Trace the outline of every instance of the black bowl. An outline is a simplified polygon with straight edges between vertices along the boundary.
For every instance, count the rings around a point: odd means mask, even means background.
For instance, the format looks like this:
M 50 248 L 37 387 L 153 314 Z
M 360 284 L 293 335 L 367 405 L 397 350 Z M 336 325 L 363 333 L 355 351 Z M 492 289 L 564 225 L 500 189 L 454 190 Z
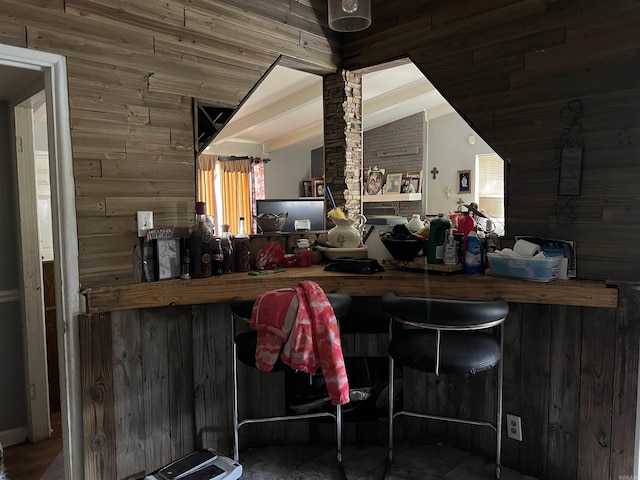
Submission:
M 381 237 L 381 241 L 386 248 L 395 260 L 404 261 L 412 261 L 426 245 L 428 241 L 414 238 L 403 239 L 388 237 Z

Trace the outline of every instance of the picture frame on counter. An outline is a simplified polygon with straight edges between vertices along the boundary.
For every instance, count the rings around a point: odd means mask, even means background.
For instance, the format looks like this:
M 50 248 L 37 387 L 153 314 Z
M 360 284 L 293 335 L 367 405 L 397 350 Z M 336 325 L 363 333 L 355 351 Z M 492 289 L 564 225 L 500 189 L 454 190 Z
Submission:
M 302 182 L 303 190 L 303 197 L 312 197 L 313 195 L 312 184 L 311 180 L 306 180 Z
M 457 170 L 457 194 L 463 194 L 472 193 L 472 174 L 471 170 Z
M 387 174 L 386 189 L 385 193 L 390 194 L 397 194 L 401 193 L 402 181 L 402 173 Z
M 422 169 L 418 172 L 408 172 L 405 177 L 403 181 L 403 188 L 400 193 L 420 193 L 422 186 Z
M 313 178 L 311 179 L 312 185 L 312 195 L 315 197 L 324 197 L 324 191 L 325 193 L 324 184 L 324 178 L 320 177 L 316 177 L 318 178 Z
M 386 182 L 385 175 L 386 169 L 380 169 L 376 166 L 372 168 L 371 167 L 367 170 L 364 176 L 364 195 L 381 195 L 383 192 L 383 187 Z

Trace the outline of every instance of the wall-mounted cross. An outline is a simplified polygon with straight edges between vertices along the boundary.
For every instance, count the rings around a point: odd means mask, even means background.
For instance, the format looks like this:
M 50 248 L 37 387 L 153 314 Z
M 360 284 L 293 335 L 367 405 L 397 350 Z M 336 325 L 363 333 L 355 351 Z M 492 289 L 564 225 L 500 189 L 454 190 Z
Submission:
M 430 172 L 432 175 L 433 179 L 436 179 L 436 177 L 439 172 L 435 166 Z
M 461 199 L 463 198 L 458 198 L 460 199 L 456 202 L 458 205 L 458 211 L 461 211 L 461 209 L 465 202 Z

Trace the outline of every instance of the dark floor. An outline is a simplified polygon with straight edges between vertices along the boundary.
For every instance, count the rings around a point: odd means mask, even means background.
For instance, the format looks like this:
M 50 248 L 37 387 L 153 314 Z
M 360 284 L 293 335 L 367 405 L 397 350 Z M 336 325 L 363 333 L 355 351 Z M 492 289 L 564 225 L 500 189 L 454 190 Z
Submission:
M 387 450 L 382 446 L 361 447 L 346 445 L 343 449 L 344 468 L 349 480 L 450 480 L 480 480 L 495 479 L 495 466 L 494 462 L 445 446 L 436 445 L 400 446 L 394 448 L 394 461 L 389 474 L 385 477 Z M 242 480 L 341 480 L 335 457 L 335 450 L 321 447 L 263 447 L 240 452 L 240 462 L 243 467 Z M 503 467 L 501 476 L 502 480 L 536 480 L 532 477 L 524 475 Z
M 5 448 L 4 453 L 4 460 L 9 480 L 64 480 L 64 470 L 62 454 L 62 443 L 60 413 L 58 412 L 51 415 L 52 435 L 50 439 L 33 443 L 26 443 Z
M 360 447 L 346 444 L 343 449 L 344 469 L 349 480 L 485 480 L 494 479 L 494 462 L 447 446 L 433 445 L 396 446 L 394 450 L 394 461 L 389 474 L 385 477 L 387 450 L 384 446 Z M 341 480 L 335 457 L 334 447 L 264 447 L 241 451 L 240 462 L 243 467 L 243 480 Z M 59 421 L 53 424 L 54 434 L 52 439 L 31 444 L 18 445 L 5 449 L 5 462 L 10 480 L 65 480 L 61 454 L 62 448 Z M 531 480 L 535 479 L 503 467 L 501 480 Z

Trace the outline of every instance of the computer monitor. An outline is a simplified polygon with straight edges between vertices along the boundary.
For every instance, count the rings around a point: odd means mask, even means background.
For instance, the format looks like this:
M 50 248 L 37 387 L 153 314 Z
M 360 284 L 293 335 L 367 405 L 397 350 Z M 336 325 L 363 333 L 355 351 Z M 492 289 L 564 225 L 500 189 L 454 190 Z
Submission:
M 311 225 L 310 230 L 314 231 L 321 230 L 325 230 L 325 207 L 323 198 L 304 198 L 302 199 L 291 199 L 257 200 L 256 203 L 258 215 L 265 213 L 279 214 L 286 211 L 288 215 L 282 231 L 285 232 L 294 232 L 295 228 L 294 224 L 295 220 L 309 219 Z

